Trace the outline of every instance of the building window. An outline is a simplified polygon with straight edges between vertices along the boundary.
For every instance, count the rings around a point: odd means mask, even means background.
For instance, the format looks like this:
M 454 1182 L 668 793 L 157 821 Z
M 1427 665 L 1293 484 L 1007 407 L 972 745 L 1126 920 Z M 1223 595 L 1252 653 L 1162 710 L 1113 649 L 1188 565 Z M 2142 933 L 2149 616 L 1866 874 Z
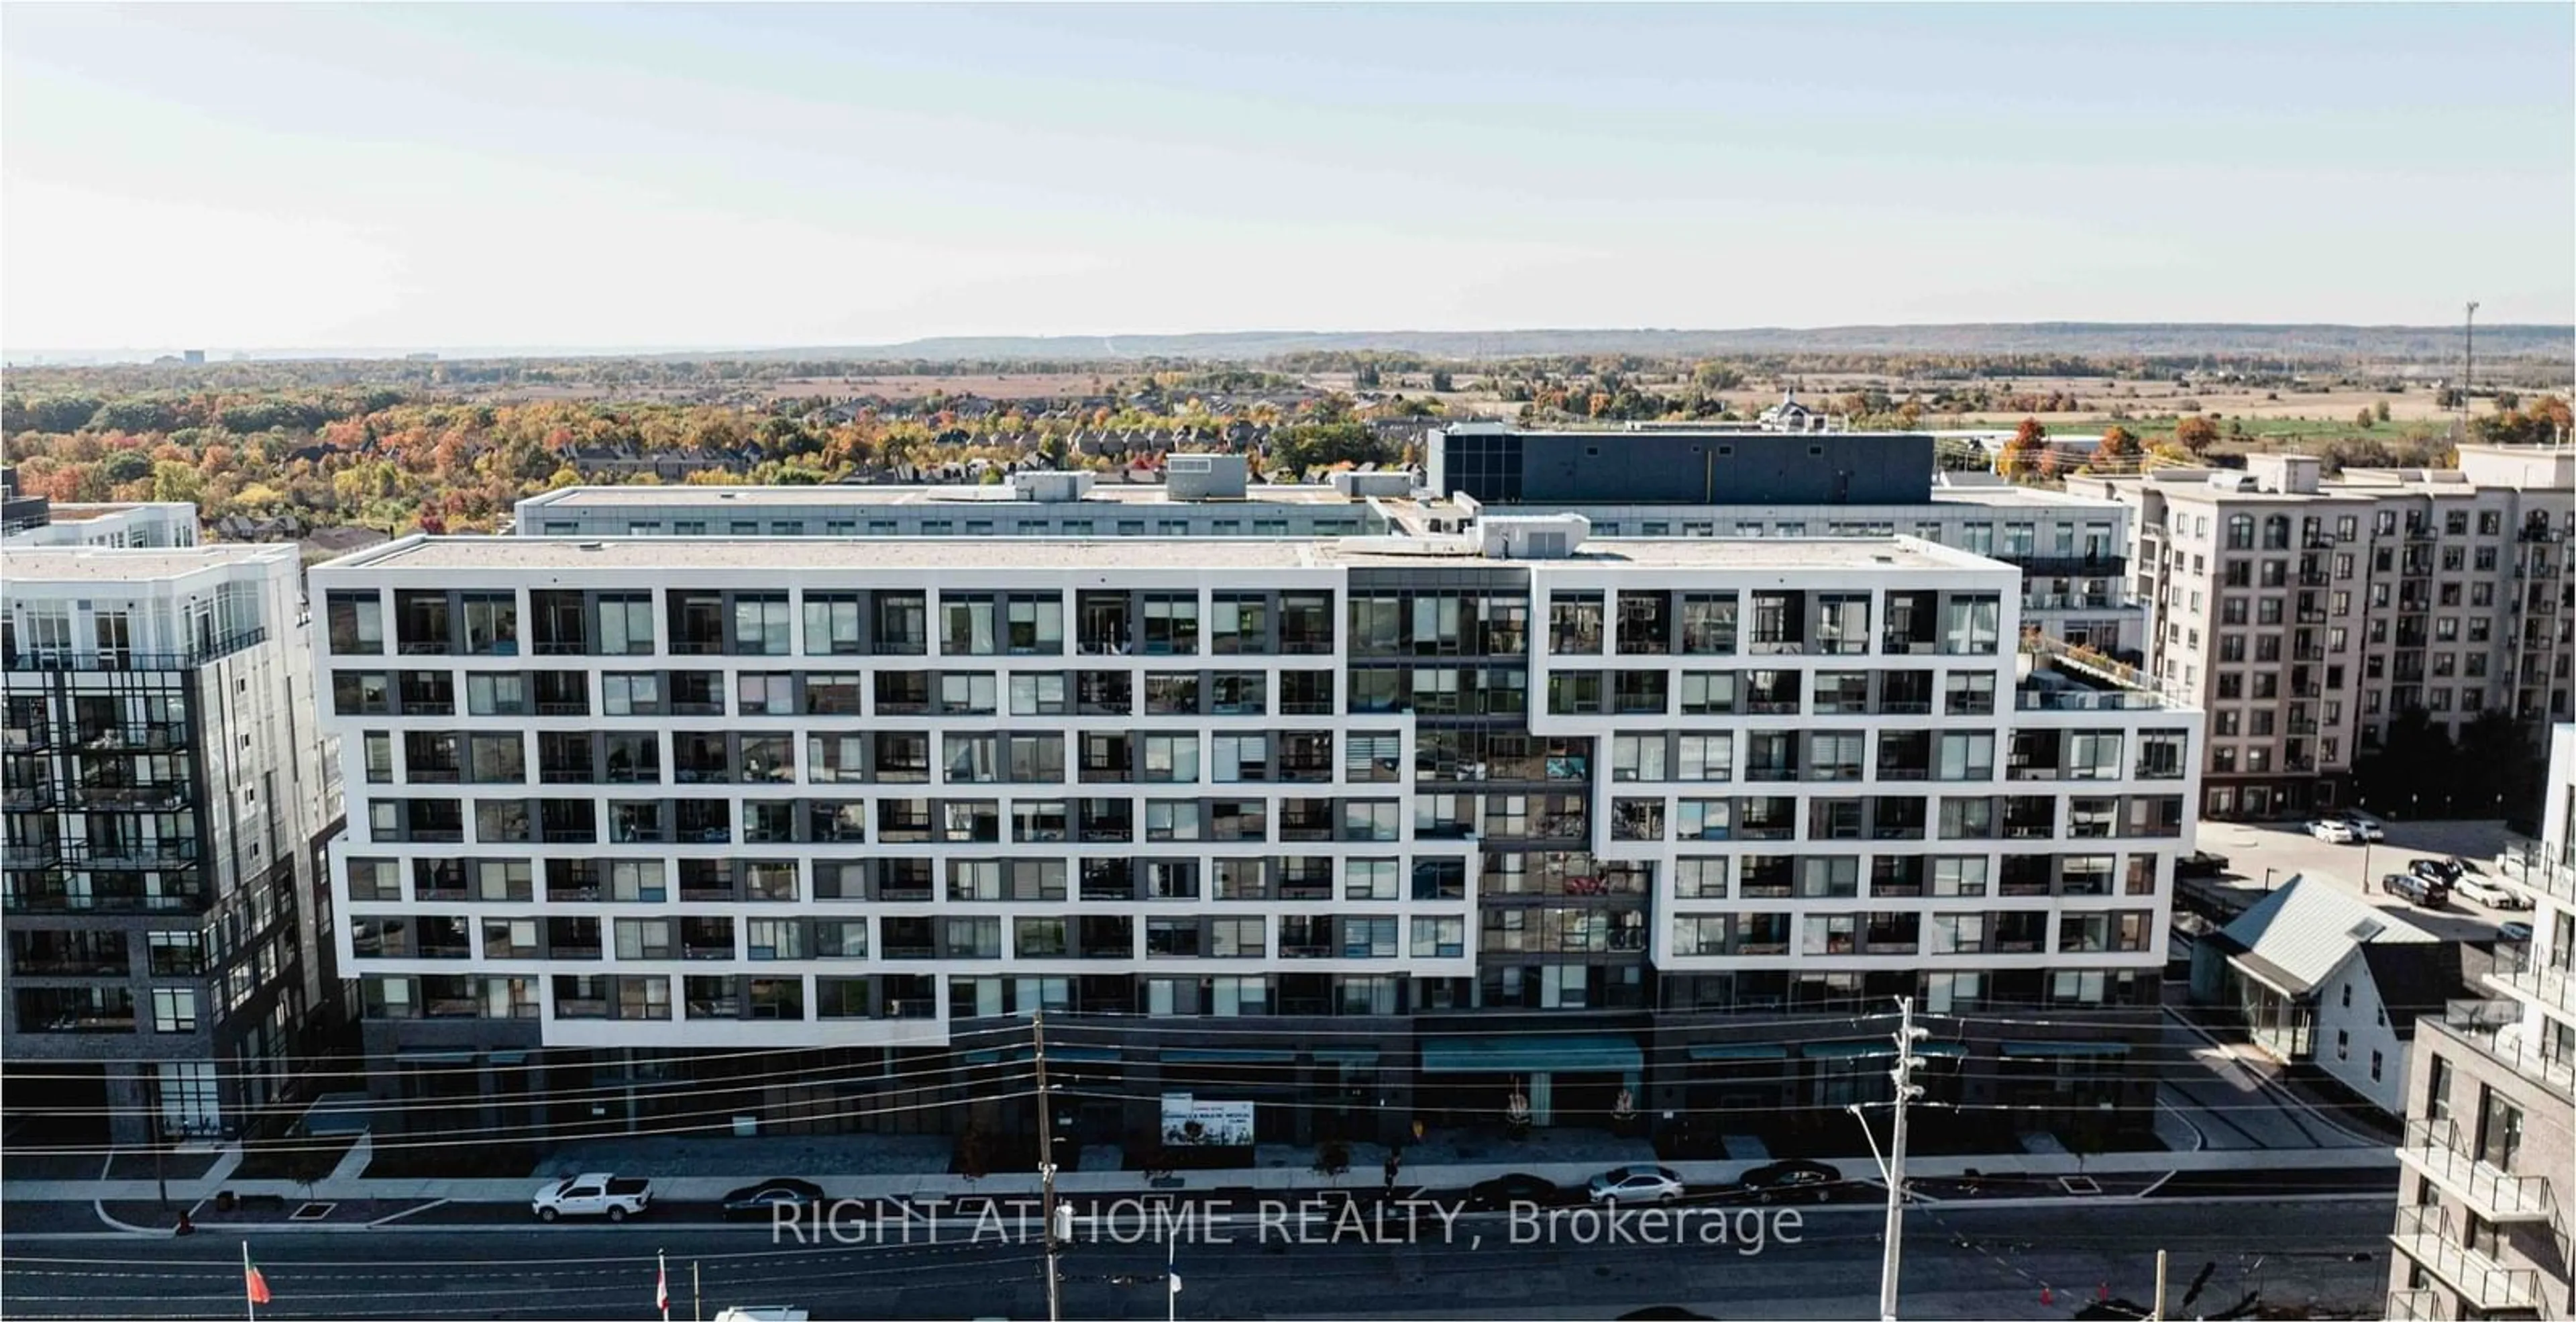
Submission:
M 152 993 L 153 1031 L 165 1033 L 194 1033 L 199 1027 L 197 991 L 186 988 L 153 988 Z

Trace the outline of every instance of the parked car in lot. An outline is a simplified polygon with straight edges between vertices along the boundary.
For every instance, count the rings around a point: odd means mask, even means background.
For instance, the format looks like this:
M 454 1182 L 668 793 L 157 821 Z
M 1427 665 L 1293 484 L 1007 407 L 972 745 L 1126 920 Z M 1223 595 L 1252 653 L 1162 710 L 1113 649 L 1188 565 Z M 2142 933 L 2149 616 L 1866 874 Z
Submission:
M 2453 892 L 2493 909 L 2508 910 L 2526 909 L 2531 907 L 2530 902 L 2514 890 L 2487 876 L 2464 874 L 2451 884 Z
M 1622 1166 L 1594 1177 L 1587 1186 L 1589 1201 L 1596 1203 L 1647 1202 L 1668 1202 L 1680 1198 L 1684 1191 L 1683 1182 L 1676 1172 L 1660 1166 Z
M 2429 882 L 2437 882 L 2445 886 L 2455 886 L 2466 873 L 2455 859 L 2417 859 L 2409 865 L 2409 872 Z
M 2382 889 L 2422 907 L 2441 908 L 2448 906 L 2449 888 L 2443 883 L 2412 873 L 2393 873 L 2382 876 Z
M 2327 818 L 2310 821 L 2306 826 L 2307 832 L 2313 837 L 2323 842 L 2343 844 L 2355 843 L 2359 838 L 2352 825 L 2340 819 Z
M 1744 1174 L 1737 1187 L 1759 1202 L 1800 1201 L 1826 1202 L 1830 1197 L 1832 1187 L 1844 1181 L 1839 1169 L 1826 1163 L 1803 1160 L 1785 1160 L 1754 1168 Z
M 552 1222 L 563 1216 L 603 1216 L 614 1222 L 622 1222 L 629 1216 L 643 1213 L 651 1202 L 650 1180 L 639 1178 L 626 1178 L 600 1173 L 573 1176 L 541 1187 L 532 1197 L 532 1211 L 541 1221 Z
M 2341 814 L 2341 820 L 2351 827 L 2358 839 L 2367 842 L 2377 843 L 2385 840 L 2384 822 L 2369 814 L 2357 811 L 2349 811 Z
M 2529 923 L 2518 921 L 2511 921 L 2500 924 L 2498 928 L 2498 938 L 2503 941 L 2512 942 L 2530 942 L 2535 932 Z
M 2197 851 L 2177 861 L 2175 874 L 2179 877 L 2218 877 L 2225 873 L 2231 862 L 2226 856 L 2206 851 Z
M 1469 1208 L 1475 1210 L 1497 1210 L 1507 1208 L 1516 1203 L 1531 1204 L 1547 1204 L 1556 1200 L 1562 1192 L 1555 1183 L 1532 1175 L 1513 1173 L 1480 1182 L 1468 1189 L 1466 1201 Z
M 721 1206 L 726 1217 L 772 1217 L 776 1208 L 783 1207 L 797 1213 L 828 1201 L 820 1186 L 804 1180 L 781 1178 L 738 1189 L 727 1194 Z

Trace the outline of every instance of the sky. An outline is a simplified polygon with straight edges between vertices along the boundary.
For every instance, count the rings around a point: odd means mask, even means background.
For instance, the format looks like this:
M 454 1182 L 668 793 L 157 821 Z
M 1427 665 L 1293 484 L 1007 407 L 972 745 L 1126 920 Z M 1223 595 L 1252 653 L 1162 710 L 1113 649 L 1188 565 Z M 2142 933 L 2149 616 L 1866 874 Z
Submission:
M 10 5 L 0 48 L 0 349 L 710 348 L 879 344 L 940 335 L 1771 326 L 2036 320 L 2453 323 L 2473 297 L 2482 323 L 2576 321 L 2576 6 L 2538 5 L 1073 6 Z

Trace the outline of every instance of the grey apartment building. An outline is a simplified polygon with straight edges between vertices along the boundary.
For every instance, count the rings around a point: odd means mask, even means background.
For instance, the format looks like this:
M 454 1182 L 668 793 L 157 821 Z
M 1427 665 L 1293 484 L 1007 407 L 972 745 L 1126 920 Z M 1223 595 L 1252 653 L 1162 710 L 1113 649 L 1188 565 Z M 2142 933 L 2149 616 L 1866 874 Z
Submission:
M 2500 943 L 2481 998 L 2449 1003 L 2439 1017 L 2422 1016 L 2410 1053 L 2400 1186 L 2387 1317 L 2413 1319 L 2576 1318 L 2576 1284 L 2571 1284 L 2568 1199 L 2576 1193 L 2576 843 L 2576 723 L 2552 730 L 2543 836 L 2537 849 L 2498 868 L 2502 881 L 2532 901 L 2529 940 Z
M 71 516 L 0 543 L 6 613 L 0 613 L 0 696 L 5 696 L 5 998 L 0 998 L 0 1063 L 10 1077 L 9 1108 L 29 1141 L 229 1136 L 289 1088 L 292 1062 L 343 1002 L 329 941 L 320 848 L 338 809 L 312 697 L 313 672 L 295 546 L 135 544 L 180 537 L 159 506 Z M 76 1123 L 110 1117 L 93 1135 Z
M 2130 504 L 2134 592 L 2153 612 L 2145 666 L 2166 693 L 2211 713 L 2201 809 L 2207 816 L 2259 816 L 2349 805 L 2352 764 L 2402 712 L 2419 708 L 2451 730 L 2487 711 L 2505 711 L 2534 730 L 2567 719 L 2576 685 L 2576 575 L 2568 555 L 2576 527 L 2576 448 L 2461 445 L 2458 469 L 2351 469 L 2329 482 L 2311 456 L 2251 455 L 2245 470 L 2168 468 L 2129 478 L 2070 478 L 2069 490 Z

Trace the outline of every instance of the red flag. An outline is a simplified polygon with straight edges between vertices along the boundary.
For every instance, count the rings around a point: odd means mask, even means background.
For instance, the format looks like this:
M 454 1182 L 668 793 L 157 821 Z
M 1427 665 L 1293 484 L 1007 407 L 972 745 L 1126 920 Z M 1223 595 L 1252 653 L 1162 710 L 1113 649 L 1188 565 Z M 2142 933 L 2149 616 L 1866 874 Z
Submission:
M 249 1303 L 256 1305 L 270 1304 L 272 1298 L 270 1290 L 260 1269 L 246 1263 L 245 1268 L 245 1288 Z
M 656 1309 L 667 1315 L 669 1308 L 669 1296 L 667 1286 L 667 1268 L 657 1264 Z

